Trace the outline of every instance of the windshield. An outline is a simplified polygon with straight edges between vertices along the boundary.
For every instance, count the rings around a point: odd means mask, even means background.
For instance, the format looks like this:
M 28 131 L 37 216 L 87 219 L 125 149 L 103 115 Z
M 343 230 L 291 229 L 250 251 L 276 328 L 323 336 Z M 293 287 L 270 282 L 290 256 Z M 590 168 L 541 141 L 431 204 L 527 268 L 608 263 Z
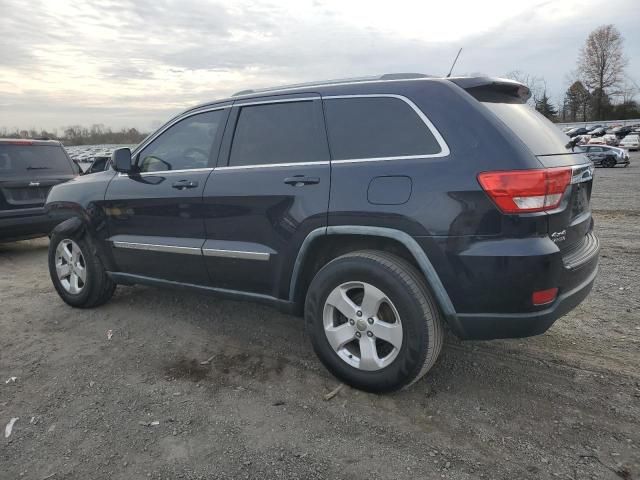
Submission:
M 24 145 L 0 144 L 0 176 L 14 176 L 62 174 L 67 175 L 74 173 L 70 162 L 61 146 L 53 145 Z
M 566 146 L 570 140 L 565 134 L 549 120 L 534 109 L 525 104 L 513 103 L 505 103 L 481 102 L 488 108 L 520 138 L 529 148 L 536 155 L 543 155 L 563 153 L 569 152 Z

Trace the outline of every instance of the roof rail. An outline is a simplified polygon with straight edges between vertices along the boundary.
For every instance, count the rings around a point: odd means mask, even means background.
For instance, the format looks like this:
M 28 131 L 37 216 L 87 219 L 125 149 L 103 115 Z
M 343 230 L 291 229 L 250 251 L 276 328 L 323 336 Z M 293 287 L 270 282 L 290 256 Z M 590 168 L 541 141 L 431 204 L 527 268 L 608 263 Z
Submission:
M 419 73 L 389 73 L 384 75 L 374 76 L 358 77 L 337 79 L 311 82 L 295 84 L 258 89 L 248 89 L 237 92 L 232 95 L 232 97 L 257 93 L 262 93 L 271 91 L 291 89 L 295 88 L 328 85 L 338 83 L 354 83 L 378 80 L 400 80 L 405 79 L 428 78 L 432 76 Z

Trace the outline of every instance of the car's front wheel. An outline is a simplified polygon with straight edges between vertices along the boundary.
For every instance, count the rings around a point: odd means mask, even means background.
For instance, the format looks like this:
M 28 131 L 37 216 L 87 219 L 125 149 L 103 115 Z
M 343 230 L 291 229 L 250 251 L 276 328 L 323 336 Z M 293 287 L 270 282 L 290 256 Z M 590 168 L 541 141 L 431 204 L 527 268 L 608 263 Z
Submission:
M 400 389 L 418 380 L 433 366 L 440 352 L 443 341 L 443 326 L 439 311 L 420 273 L 404 259 L 387 253 L 375 251 L 360 251 L 341 256 L 328 263 L 317 273 L 309 288 L 305 305 L 305 317 L 314 349 L 322 362 L 334 375 L 349 385 L 371 392 L 386 392 Z
M 62 299 L 68 304 L 74 307 L 89 308 L 98 306 L 109 300 L 116 289 L 116 285 L 109 277 L 96 253 L 95 248 L 85 234 L 72 234 L 54 232 L 51 237 L 48 255 L 49 271 L 54 287 Z
M 605 159 L 604 159 L 602 163 L 604 167 L 608 168 L 612 168 L 615 167 L 617 162 L 616 162 L 615 158 L 609 157 Z

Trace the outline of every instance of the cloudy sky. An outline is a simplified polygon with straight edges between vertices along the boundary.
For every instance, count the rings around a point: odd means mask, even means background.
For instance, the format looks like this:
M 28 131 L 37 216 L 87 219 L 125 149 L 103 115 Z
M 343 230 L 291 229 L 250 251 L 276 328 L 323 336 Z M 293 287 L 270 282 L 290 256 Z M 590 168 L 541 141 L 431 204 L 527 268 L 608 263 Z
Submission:
M 415 1 L 285 0 L 275 1 L 221 0 L 42 0 L 0 0 L 0 127 L 48 128 L 99 123 L 116 128 L 131 126 L 147 131 L 190 105 L 225 96 L 242 89 L 308 81 L 395 72 L 417 72 L 445 75 L 459 47 L 464 47 L 455 74 L 481 73 L 501 76 L 516 69 L 545 78 L 552 97 L 558 101 L 567 85 L 567 74 L 574 69 L 576 56 L 590 30 L 604 23 L 614 23 L 625 37 L 625 51 L 629 61 L 627 73 L 640 84 L 640 3 L 636 0 L 543 1 L 529 0 Z

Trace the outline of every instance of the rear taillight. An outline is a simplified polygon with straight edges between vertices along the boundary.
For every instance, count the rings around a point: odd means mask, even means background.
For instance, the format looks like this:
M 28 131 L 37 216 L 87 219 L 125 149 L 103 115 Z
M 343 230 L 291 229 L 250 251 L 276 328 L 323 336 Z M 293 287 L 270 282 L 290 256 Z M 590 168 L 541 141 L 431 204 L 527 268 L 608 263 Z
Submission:
M 571 167 L 562 167 L 563 168 L 485 172 L 478 174 L 478 180 L 483 189 L 500 209 L 503 213 L 516 213 L 539 212 L 553 209 L 558 206 L 567 187 L 571 183 L 572 173 Z

